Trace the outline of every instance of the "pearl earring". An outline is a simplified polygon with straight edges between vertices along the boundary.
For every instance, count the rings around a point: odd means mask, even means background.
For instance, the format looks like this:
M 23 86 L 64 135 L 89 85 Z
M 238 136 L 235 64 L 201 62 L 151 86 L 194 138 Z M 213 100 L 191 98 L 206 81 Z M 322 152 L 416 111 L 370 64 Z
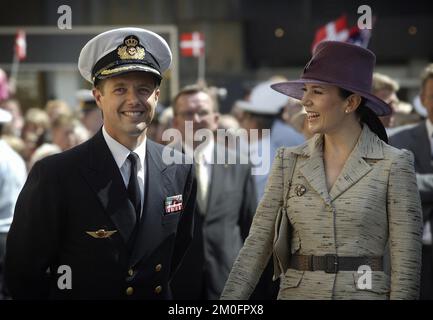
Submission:
M 347 110 L 346 108 L 345 113 L 348 114 L 349 112 L 348 108 Z

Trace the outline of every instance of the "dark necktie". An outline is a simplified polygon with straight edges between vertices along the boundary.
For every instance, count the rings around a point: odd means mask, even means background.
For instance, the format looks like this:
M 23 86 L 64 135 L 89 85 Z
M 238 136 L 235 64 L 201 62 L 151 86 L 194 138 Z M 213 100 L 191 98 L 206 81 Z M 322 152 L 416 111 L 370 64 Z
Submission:
M 131 165 L 130 176 L 127 190 L 128 196 L 135 209 L 136 217 L 136 224 L 137 226 L 140 219 L 141 213 L 141 202 L 140 189 L 138 184 L 137 173 L 138 169 L 137 168 L 139 160 L 139 156 L 135 153 L 131 152 L 128 157 Z

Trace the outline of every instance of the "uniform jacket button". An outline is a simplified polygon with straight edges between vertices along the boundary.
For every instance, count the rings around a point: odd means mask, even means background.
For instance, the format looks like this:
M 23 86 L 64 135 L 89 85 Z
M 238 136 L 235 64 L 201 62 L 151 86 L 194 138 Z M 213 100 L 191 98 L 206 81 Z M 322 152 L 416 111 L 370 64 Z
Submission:
M 155 271 L 158 272 L 160 272 L 162 268 L 162 264 L 157 264 L 155 267 Z
M 162 286 L 156 286 L 154 291 L 156 294 L 160 294 L 162 291 Z
M 133 276 L 134 272 L 133 269 L 129 269 L 128 271 L 128 275 L 131 276 Z
M 128 287 L 126 290 L 126 295 L 131 296 L 134 292 L 134 291 L 133 287 Z

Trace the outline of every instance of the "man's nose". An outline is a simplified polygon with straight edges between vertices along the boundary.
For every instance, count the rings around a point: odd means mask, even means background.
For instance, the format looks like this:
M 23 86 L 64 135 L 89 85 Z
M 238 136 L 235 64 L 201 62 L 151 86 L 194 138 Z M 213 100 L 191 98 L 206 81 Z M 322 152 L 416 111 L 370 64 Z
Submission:
M 194 123 L 198 123 L 201 122 L 201 118 L 198 112 L 194 112 L 196 113 L 193 113 L 193 121 Z
M 130 89 L 132 90 L 128 90 L 127 95 L 127 102 L 132 105 L 136 105 L 139 102 L 138 95 L 135 91 L 135 90 Z

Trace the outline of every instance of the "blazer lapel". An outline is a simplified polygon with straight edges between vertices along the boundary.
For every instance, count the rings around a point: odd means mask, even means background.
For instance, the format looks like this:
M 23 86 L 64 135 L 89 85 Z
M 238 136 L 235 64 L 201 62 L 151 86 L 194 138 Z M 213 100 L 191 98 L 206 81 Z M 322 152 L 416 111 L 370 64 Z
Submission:
M 346 162 L 339 176 L 330 191 L 331 200 L 335 200 L 337 198 L 344 192 L 356 183 L 372 169 L 370 165 L 363 158 L 376 159 L 383 159 L 383 148 L 380 139 L 374 134 L 370 130 L 367 125 L 364 125 L 363 129 L 356 145 Z
M 127 242 L 133 230 L 135 223 L 135 216 L 134 209 L 128 199 L 125 186 L 119 169 L 106 143 L 101 130 L 90 140 L 89 155 L 89 166 L 84 169 L 84 176 L 96 194 L 103 208 L 116 227 L 125 243 Z
M 160 241 L 162 235 L 161 228 L 162 223 L 161 219 L 164 212 L 164 201 L 167 194 L 167 187 L 171 182 L 165 174 L 167 167 L 162 160 L 162 156 L 158 151 L 154 142 L 147 139 L 146 154 L 146 184 L 143 211 L 138 234 L 134 248 L 130 260 L 130 265 L 133 266 L 150 253 Z
M 326 203 L 330 202 L 328 191 L 326 185 L 325 174 L 323 160 L 323 135 L 317 135 L 308 142 L 308 147 L 298 151 L 305 154 L 310 158 L 301 165 L 299 170 L 303 175 L 311 186 L 323 199 Z M 295 150 L 296 154 L 298 152 Z

